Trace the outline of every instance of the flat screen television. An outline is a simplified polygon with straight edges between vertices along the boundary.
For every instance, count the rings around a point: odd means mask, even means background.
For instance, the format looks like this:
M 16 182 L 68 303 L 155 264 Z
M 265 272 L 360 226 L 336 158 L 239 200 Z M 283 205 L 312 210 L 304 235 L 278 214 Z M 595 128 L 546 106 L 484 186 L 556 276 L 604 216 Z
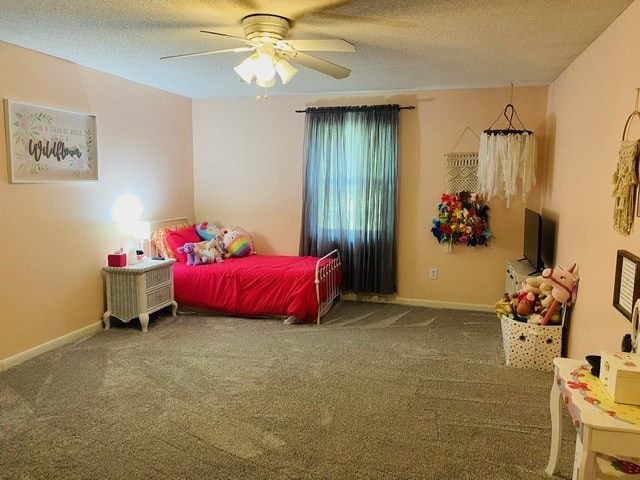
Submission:
M 533 273 L 539 272 L 545 267 L 542 258 L 542 217 L 539 213 L 527 208 L 524 215 L 524 231 L 523 254 L 524 258 L 530 263 L 533 268 Z
M 555 220 L 548 215 L 543 215 L 542 220 L 541 247 L 541 259 L 545 268 L 554 268 L 555 252 L 556 226 Z

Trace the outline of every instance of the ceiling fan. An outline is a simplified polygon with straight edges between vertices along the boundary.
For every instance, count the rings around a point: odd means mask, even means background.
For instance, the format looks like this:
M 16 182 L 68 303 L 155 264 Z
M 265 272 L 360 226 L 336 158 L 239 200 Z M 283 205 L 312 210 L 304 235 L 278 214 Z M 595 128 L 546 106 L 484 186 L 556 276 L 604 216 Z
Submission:
M 298 70 L 287 62 L 290 61 L 312 69 L 337 79 L 348 77 L 351 71 L 347 68 L 303 52 L 314 51 L 339 52 L 356 52 L 355 46 L 343 39 L 294 40 L 286 38 L 290 27 L 290 20 L 280 15 L 266 14 L 252 14 L 245 16 L 242 20 L 245 38 L 235 36 L 213 31 L 201 30 L 202 33 L 210 34 L 235 39 L 245 45 L 240 47 L 218 50 L 191 53 L 161 57 L 161 59 L 170 59 L 222 53 L 256 52 L 233 69 L 241 76 L 243 80 L 249 83 L 255 78 L 258 85 L 264 87 L 269 87 L 275 84 L 275 73 L 279 75 L 283 84 L 287 83 L 295 74 Z

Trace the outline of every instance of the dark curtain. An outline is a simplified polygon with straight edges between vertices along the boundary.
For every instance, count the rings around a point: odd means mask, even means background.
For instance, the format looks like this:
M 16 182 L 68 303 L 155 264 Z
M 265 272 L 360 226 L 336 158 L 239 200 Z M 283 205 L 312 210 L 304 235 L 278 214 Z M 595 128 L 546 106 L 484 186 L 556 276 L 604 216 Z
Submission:
M 305 168 L 304 177 L 302 224 L 300 254 L 320 256 L 335 248 L 340 249 L 343 266 L 343 291 L 366 295 L 389 295 L 396 292 L 396 224 L 398 181 L 398 105 L 316 108 L 306 110 L 304 153 Z

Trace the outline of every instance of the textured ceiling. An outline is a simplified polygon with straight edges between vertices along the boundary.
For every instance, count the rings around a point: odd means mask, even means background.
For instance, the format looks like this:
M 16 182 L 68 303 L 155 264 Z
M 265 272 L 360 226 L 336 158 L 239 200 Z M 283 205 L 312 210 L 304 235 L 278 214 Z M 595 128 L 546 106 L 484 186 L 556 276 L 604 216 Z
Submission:
M 518 86 L 549 84 L 631 4 L 633 0 L 322 0 L 315 1 L 239 0 L 0 0 L 0 40 L 61 58 L 127 79 L 192 98 L 210 97 L 255 96 L 257 87 L 241 82 L 233 68 L 249 54 L 232 53 L 163 60 L 162 56 L 243 46 L 236 40 L 200 33 L 201 28 L 243 37 L 241 18 L 252 13 L 277 14 L 294 20 L 288 39 L 342 38 L 356 45 L 356 53 L 317 52 L 313 55 L 353 70 L 349 78 L 338 80 L 303 67 L 290 83 L 269 89 L 269 95 L 413 90 L 508 86 L 511 82 Z

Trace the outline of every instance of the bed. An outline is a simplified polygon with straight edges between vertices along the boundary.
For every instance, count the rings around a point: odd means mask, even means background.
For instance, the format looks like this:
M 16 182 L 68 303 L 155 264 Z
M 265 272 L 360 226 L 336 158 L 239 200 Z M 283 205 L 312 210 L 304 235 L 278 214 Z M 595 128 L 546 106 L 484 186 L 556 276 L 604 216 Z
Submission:
M 244 256 L 235 256 L 230 253 L 241 242 L 215 242 L 221 244 L 225 254 L 225 258 L 209 263 L 191 264 L 177 251 L 185 239 L 193 238 L 192 227 L 196 227 L 202 242 L 207 241 L 201 237 L 218 228 L 206 222 L 192 225 L 187 218 L 174 218 L 152 222 L 152 252 L 154 256 L 173 257 L 177 260 L 173 267 L 175 299 L 181 310 L 192 308 L 225 314 L 252 317 L 272 317 L 285 319 L 285 323 L 321 323 L 321 319 L 329 310 L 340 294 L 341 266 L 339 251 L 335 250 L 322 257 L 275 255 L 263 255 L 255 252 L 250 238 L 241 248 L 246 248 Z M 213 233 L 213 237 L 221 238 L 221 234 Z

